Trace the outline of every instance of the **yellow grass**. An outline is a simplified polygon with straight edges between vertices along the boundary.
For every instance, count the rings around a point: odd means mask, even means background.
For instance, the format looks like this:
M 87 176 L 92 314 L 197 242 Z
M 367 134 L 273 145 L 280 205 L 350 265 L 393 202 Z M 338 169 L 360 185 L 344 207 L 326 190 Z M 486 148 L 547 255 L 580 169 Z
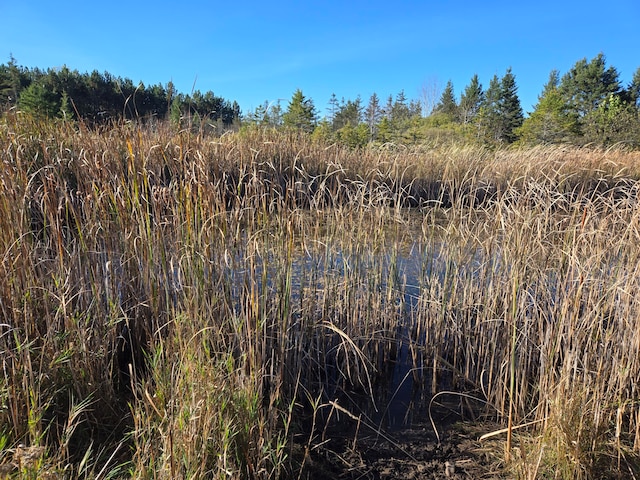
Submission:
M 434 396 L 444 375 L 459 392 L 486 400 L 486 413 L 507 427 L 511 471 L 523 478 L 600 478 L 639 474 L 640 412 L 637 385 L 640 379 L 639 266 L 638 152 L 551 147 L 492 151 L 477 147 L 407 148 L 392 145 L 362 150 L 318 144 L 294 133 L 257 130 L 211 138 L 161 126 L 154 131 L 128 123 L 93 132 L 75 124 L 42 123 L 13 114 L 0 123 L 0 344 L 3 380 L 0 386 L 0 466 L 10 477 L 281 478 L 307 475 L 306 456 L 297 455 L 296 443 L 310 449 L 338 404 L 355 391 L 384 411 L 385 366 L 407 347 L 415 383 Z M 419 249 L 421 275 L 409 286 L 402 257 L 411 249 Z

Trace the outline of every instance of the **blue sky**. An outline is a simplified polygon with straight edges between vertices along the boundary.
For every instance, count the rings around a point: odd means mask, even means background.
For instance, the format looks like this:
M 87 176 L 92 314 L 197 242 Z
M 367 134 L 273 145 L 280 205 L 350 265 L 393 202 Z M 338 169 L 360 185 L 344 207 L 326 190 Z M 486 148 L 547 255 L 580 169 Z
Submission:
M 614 2 L 543 0 L 535 2 L 479 1 L 343 1 L 224 1 L 144 2 L 113 0 L 109 2 L 0 0 L 0 62 L 6 63 L 11 53 L 21 66 L 45 68 L 66 65 L 81 72 L 96 70 L 150 84 L 173 82 L 181 93 L 212 90 L 218 96 L 238 101 L 244 114 L 264 102 L 281 100 L 284 107 L 297 87 L 324 113 L 332 93 L 350 100 L 360 95 L 365 103 L 374 91 L 382 100 L 403 90 L 408 98 L 433 100 L 451 78 L 457 96 L 476 72 L 485 89 L 494 73 L 501 77 L 509 66 L 515 75 L 523 110 L 530 112 L 552 68 L 564 73 L 577 61 L 604 52 L 608 64 L 616 67 L 625 86 L 640 64 L 640 1 L 632 0 Z

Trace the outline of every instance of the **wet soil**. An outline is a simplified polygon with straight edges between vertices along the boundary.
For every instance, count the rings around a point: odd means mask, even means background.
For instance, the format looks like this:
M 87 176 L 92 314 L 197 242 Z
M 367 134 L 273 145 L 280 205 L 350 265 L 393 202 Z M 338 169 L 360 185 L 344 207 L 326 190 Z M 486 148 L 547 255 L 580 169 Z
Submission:
M 412 426 L 396 427 L 389 431 L 378 428 L 370 428 L 360 422 L 359 428 L 349 424 L 359 423 L 352 419 L 344 419 L 341 425 L 335 425 L 300 448 L 304 462 L 301 477 L 309 480 L 322 479 L 470 479 L 497 479 L 508 478 L 507 472 L 503 471 L 500 452 L 504 452 L 504 439 L 478 440 L 483 434 L 497 430 L 501 427 L 493 422 L 473 421 L 452 421 L 448 419 L 436 422 L 440 440 L 436 436 L 429 418 L 413 421 Z

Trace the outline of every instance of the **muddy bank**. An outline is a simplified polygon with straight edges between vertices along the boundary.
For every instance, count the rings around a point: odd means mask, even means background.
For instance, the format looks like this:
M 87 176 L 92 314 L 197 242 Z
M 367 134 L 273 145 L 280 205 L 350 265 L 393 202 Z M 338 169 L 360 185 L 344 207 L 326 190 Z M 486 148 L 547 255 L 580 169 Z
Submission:
M 387 432 L 362 431 L 350 438 L 345 435 L 338 435 L 312 446 L 306 458 L 302 478 L 311 480 L 332 478 L 349 479 L 439 479 L 443 478 L 460 479 L 495 479 L 506 478 L 506 472 L 502 470 L 498 454 L 501 450 L 501 442 L 497 440 L 479 442 L 479 437 L 484 433 L 497 429 L 496 424 L 480 423 L 456 423 L 440 433 L 441 439 L 439 444 L 429 422 Z

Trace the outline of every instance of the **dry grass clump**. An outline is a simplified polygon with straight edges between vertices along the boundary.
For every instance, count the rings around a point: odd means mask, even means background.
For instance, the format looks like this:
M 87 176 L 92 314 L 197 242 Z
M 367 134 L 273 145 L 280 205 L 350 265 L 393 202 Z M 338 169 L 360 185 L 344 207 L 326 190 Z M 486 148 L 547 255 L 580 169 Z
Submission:
M 408 361 L 412 381 L 430 396 L 445 385 L 485 398 L 496 418 L 512 426 L 535 420 L 535 428 L 511 432 L 507 446 L 524 476 L 548 475 L 561 464 L 564 478 L 637 470 L 639 447 L 637 304 L 638 260 L 637 153 L 549 148 L 496 152 L 470 147 L 353 150 L 316 144 L 297 134 L 256 130 L 213 137 L 159 127 L 154 131 L 127 124 L 94 131 L 66 123 L 40 123 L 18 115 L 5 117 L 0 127 L 0 344 L 3 382 L 0 386 L 0 465 L 12 477 L 275 478 L 302 474 L 310 451 L 320 444 L 325 421 L 341 408 L 357 409 L 373 403 L 382 413 L 391 396 L 395 364 Z
M 548 177 L 518 179 L 519 187 L 506 189 L 499 201 L 472 215 L 460 208 L 458 220 L 449 224 L 443 241 L 450 247 L 458 237 L 460 248 L 433 261 L 430 277 L 440 279 L 430 283 L 422 296 L 415 328 L 420 330 L 419 340 L 435 373 L 441 368 L 452 371 L 462 389 L 474 384 L 508 426 L 532 422 L 540 436 L 526 456 L 527 478 L 597 478 L 609 471 L 625 476 L 638 473 L 638 394 L 635 386 L 640 372 L 637 332 L 638 306 L 634 294 L 638 289 L 638 230 L 640 211 L 637 206 L 638 185 L 634 179 L 625 180 L 624 195 L 615 186 L 600 190 L 575 191 L 568 195 L 558 191 Z M 611 179 L 592 180 L 591 185 L 616 182 Z

